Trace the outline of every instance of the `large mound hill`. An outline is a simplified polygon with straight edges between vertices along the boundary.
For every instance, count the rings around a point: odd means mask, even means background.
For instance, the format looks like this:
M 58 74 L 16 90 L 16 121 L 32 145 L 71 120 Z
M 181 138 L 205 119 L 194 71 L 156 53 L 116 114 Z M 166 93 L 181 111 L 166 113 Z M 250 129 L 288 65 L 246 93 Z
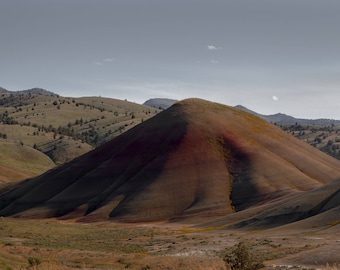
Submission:
M 0 196 L 0 215 L 6 216 L 75 218 L 84 221 L 106 219 L 131 222 L 188 218 L 203 219 L 227 215 L 256 205 L 270 202 L 317 188 L 340 177 L 340 161 L 333 158 L 304 143 L 262 119 L 236 108 L 197 99 L 189 99 L 178 103 L 118 137 L 90 152 L 70 162 L 31 180 L 20 183 L 16 188 Z

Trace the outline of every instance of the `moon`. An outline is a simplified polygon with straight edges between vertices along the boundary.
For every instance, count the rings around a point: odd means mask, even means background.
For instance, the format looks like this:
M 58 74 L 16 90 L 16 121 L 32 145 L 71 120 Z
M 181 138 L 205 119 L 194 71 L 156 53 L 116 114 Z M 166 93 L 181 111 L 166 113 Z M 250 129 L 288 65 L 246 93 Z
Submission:
M 279 99 L 277 96 L 273 95 L 272 98 L 273 101 L 278 101 Z

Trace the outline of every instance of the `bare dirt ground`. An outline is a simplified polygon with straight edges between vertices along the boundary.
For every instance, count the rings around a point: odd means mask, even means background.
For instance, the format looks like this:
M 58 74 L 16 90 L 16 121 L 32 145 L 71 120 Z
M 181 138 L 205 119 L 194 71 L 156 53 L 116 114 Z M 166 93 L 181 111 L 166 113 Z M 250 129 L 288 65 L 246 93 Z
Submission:
M 81 224 L 77 223 L 46 220 L 40 221 L 0 218 L 0 269 L 133 269 L 227 269 L 222 257 L 226 250 L 241 242 L 247 243 L 257 255 L 261 257 L 268 269 L 340 269 L 340 234 L 338 228 L 330 228 L 326 230 L 315 229 L 310 231 L 294 230 L 241 231 L 231 230 L 222 230 L 218 228 L 196 228 L 183 224 L 160 223 L 138 224 L 123 224 L 103 223 Z

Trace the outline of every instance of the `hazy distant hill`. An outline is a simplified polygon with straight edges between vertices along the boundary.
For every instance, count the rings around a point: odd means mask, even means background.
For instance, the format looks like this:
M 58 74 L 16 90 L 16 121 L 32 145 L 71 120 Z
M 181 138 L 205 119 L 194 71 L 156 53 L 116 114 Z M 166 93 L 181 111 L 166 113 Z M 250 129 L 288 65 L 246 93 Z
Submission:
M 245 107 L 241 105 L 238 105 L 234 107 L 250 113 L 259 117 L 271 123 L 280 124 L 300 124 L 305 125 L 328 126 L 332 126 L 330 125 L 340 126 L 340 120 L 330 119 L 322 119 L 324 118 L 316 119 L 306 119 L 296 118 L 292 116 L 280 113 L 275 114 L 271 115 L 266 115 L 260 114 Z M 161 109 L 167 109 L 175 103 L 179 100 L 169 99 L 158 98 L 154 98 L 146 101 L 143 105 Z
M 34 88 L 26 90 L 12 91 L 10 91 L 1 87 L 0 88 L 0 93 L 5 93 L 15 95 L 22 95 L 37 94 L 47 96 L 60 96 L 50 91 L 40 88 Z
M 58 97 L 59 95 L 47 90 L 40 88 L 32 88 L 32 89 L 16 91 L 15 92 L 11 92 L 11 93 L 18 94 L 37 94 L 47 96 L 53 96 Z
M 0 93 L 8 93 L 9 91 L 4 88 L 0 87 Z
M 159 109 L 163 109 L 163 110 L 168 108 L 178 101 L 178 100 L 171 99 L 159 98 L 153 98 L 155 99 L 150 99 L 145 102 L 144 102 L 143 106 L 144 105 Z
M 279 113 L 272 115 L 266 115 L 260 114 L 249 109 L 241 105 L 238 105 L 235 107 L 245 111 L 257 116 L 269 122 L 279 124 L 303 124 L 310 125 L 325 126 L 329 126 L 333 125 L 340 126 L 340 120 L 328 119 L 305 119 L 295 118 L 291 116 L 285 114 Z

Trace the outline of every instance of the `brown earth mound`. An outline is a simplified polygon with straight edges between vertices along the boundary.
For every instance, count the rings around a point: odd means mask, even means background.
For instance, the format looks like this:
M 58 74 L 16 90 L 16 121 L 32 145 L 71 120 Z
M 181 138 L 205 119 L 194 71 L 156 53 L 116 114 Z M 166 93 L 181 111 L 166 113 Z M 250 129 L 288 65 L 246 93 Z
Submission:
M 178 103 L 165 111 L 100 147 L 60 167 L 31 180 L 20 183 L 16 188 L 0 196 L 0 215 L 7 216 L 36 217 L 53 217 L 74 218 L 84 221 L 111 219 L 119 221 L 134 222 L 191 218 L 197 220 L 204 220 L 227 215 L 260 204 L 269 203 L 281 198 L 317 188 L 340 177 L 340 161 L 335 159 L 304 143 L 263 120 L 238 109 L 197 99 L 189 99 Z
M 243 214 L 243 218 L 238 218 L 237 223 L 230 226 L 233 228 L 261 229 L 266 229 L 276 227 L 280 227 L 280 230 L 285 229 L 294 229 L 298 228 L 304 230 L 323 227 L 323 229 L 328 229 L 339 224 L 340 224 L 340 178 L 319 188 L 288 198 L 283 198 L 274 203 L 257 207 L 262 210 L 254 212 L 255 208 L 248 212 L 247 217 Z M 229 223 L 224 220 L 224 224 Z

